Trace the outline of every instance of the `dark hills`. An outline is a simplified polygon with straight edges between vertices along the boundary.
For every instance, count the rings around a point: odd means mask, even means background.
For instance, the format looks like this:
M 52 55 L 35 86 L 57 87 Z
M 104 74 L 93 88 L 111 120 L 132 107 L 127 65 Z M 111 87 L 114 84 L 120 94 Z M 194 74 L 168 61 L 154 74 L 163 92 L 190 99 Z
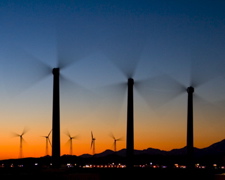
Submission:
M 186 160 L 186 147 L 178 149 L 173 149 L 169 151 L 166 151 L 158 149 L 150 148 L 142 150 L 134 150 L 134 158 L 135 164 L 148 164 L 152 163 L 155 164 L 171 166 L 176 163 L 181 164 L 185 164 Z M 88 164 L 103 164 L 118 163 L 125 164 L 126 153 L 126 149 L 122 149 L 116 152 L 108 149 L 96 155 L 85 154 L 78 156 L 72 155 L 65 155 L 61 156 L 61 160 L 62 164 L 66 165 L 68 163 L 76 164 L 82 166 Z M 211 166 L 214 164 L 225 165 L 225 139 L 221 141 L 213 144 L 208 147 L 200 149 L 196 148 L 194 149 L 195 159 L 195 163 L 199 163 L 205 165 Z M 1 164 L 5 164 L 5 166 L 9 166 L 13 164 L 15 165 L 17 164 L 32 165 L 36 164 L 44 166 L 44 165 L 48 166 L 51 162 L 51 156 L 43 156 L 45 157 L 35 158 L 9 159 L 0 161 Z

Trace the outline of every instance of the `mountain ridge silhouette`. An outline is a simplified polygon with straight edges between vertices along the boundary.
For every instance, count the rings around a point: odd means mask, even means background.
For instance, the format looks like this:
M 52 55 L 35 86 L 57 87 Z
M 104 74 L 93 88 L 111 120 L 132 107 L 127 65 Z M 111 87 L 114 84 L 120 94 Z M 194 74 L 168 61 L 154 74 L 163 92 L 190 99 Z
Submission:
M 194 147 L 194 153 L 198 156 L 218 154 L 224 154 L 225 156 L 225 139 L 222 140 L 212 144 L 207 147 L 203 148 L 198 148 Z M 185 155 L 186 153 L 186 146 L 183 146 L 185 147 L 173 149 L 168 151 L 155 148 L 149 148 L 141 150 L 134 149 L 134 155 L 146 154 L 149 155 Z M 82 157 L 90 157 L 92 156 L 101 157 L 114 153 L 123 157 L 127 156 L 126 155 L 126 149 L 122 149 L 115 152 L 113 150 L 107 149 L 106 150 L 100 153 L 93 155 L 87 154 L 83 154 L 79 156 Z
M 178 149 L 174 149 L 167 151 L 154 148 L 149 148 L 141 150 L 134 150 L 134 162 L 137 164 L 148 164 L 152 162 L 156 164 L 166 165 L 172 167 L 177 163 L 180 164 L 185 164 L 187 159 L 186 152 L 186 146 Z M 126 164 L 126 149 L 122 149 L 115 152 L 111 149 L 107 149 L 100 153 L 92 155 L 90 154 L 83 154 L 78 156 L 76 155 L 71 155 L 65 154 L 60 157 L 62 163 L 65 167 L 68 162 L 74 164 L 78 164 L 81 166 L 88 164 L 108 164 L 112 163 L 119 164 Z M 221 140 L 221 141 L 214 143 L 207 147 L 203 148 L 194 148 L 194 154 L 196 163 L 204 164 L 208 166 L 212 167 L 213 164 L 219 164 L 225 166 L 225 139 Z M 12 159 L 8 159 L 0 160 L 0 164 L 5 164 L 6 167 L 10 167 L 13 163 L 15 167 L 21 164 L 25 166 L 30 167 L 34 166 L 34 164 L 39 164 L 39 166 L 50 166 L 52 160 L 51 156 L 47 155 L 42 157 L 31 157 Z

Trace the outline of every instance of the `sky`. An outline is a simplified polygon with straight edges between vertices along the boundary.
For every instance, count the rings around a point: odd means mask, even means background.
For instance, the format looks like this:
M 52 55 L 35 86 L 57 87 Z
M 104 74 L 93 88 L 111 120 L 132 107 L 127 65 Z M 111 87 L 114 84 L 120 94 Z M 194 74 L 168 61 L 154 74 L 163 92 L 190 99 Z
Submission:
M 14 134 L 21 134 L 25 129 L 23 148 L 23 157 L 38 157 L 46 155 L 45 137 L 50 132 L 52 124 L 52 99 L 53 77 L 50 70 L 55 67 L 60 67 L 60 127 L 61 155 L 70 153 L 67 134 L 77 137 L 73 140 L 73 155 L 92 154 L 91 143 L 91 131 L 95 139 L 95 153 L 100 153 L 108 149 L 113 150 L 113 143 L 112 134 L 117 138 L 122 138 L 117 143 L 117 150 L 126 148 L 126 84 L 129 77 L 134 78 L 134 148 L 140 150 L 151 148 L 155 148 L 168 151 L 186 146 L 187 102 L 187 94 L 185 88 L 192 85 L 195 89 L 194 96 L 194 147 L 203 148 L 225 139 L 224 129 L 225 125 L 225 73 L 224 68 L 225 50 L 225 0 L 189 0 L 185 1 L 175 0 L 168 1 L 164 0 L 86 0 L 82 1 L 72 0 L 33 0 L 1 0 L 0 5 L 0 147 L 0 159 L 19 158 L 19 137 Z M 50 145 L 47 153 L 51 155 Z

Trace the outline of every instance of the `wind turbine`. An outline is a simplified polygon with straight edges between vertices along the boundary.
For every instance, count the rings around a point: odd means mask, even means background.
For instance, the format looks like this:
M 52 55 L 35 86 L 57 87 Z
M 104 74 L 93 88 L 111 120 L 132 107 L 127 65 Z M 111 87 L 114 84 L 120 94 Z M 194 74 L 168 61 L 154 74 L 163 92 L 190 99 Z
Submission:
M 122 82 L 123 89 L 124 91 L 126 87 L 127 99 L 127 106 L 126 137 L 126 168 L 133 168 L 134 162 L 134 125 L 134 87 L 138 89 L 141 84 L 145 84 L 145 80 L 140 81 L 138 80 L 134 80 L 134 78 L 137 68 L 138 63 L 142 54 L 144 47 L 146 38 L 141 35 L 137 37 L 132 36 L 131 37 L 129 33 L 125 34 L 122 33 L 113 39 L 119 41 L 113 42 L 109 42 L 112 44 L 109 49 L 106 44 L 103 48 L 103 52 L 105 52 L 106 56 L 122 73 L 126 80 Z M 149 79 L 146 80 L 149 81 Z
M 46 157 L 48 154 L 48 145 L 49 143 L 51 147 L 51 143 L 49 137 L 52 131 L 52 129 L 48 134 L 47 136 L 41 136 L 44 137 L 46 140 Z
M 25 141 L 23 137 L 25 134 L 26 132 L 27 134 L 27 130 L 25 128 L 21 134 L 14 133 L 14 136 L 19 137 L 20 141 L 19 148 L 19 158 L 22 158 L 23 156 L 23 142 Z
M 21 64 L 26 64 L 26 66 L 24 66 L 22 72 L 20 68 L 15 68 L 15 71 L 12 73 L 16 76 L 15 80 L 21 77 L 25 81 L 23 89 L 25 88 L 26 89 L 32 86 L 37 83 L 37 82 L 42 80 L 52 74 L 53 76 L 53 90 L 52 113 L 52 166 L 56 168 L 60 166 L 60 69 L 64 68 L 71 64 L 73 62 L 72 59 L 66 59 L 62 57 L 62 55 L 58 50 L 57 63 L 57 67 L 53 68 L 48 64 L 35 57 L 21 48 L 13 46 L 10 50 L 15 53 L 13 53 L 13 57 L 9 57 L 10 61 L 15 59 L 22 62 Z M 12 65 L 16 64 L 12 62 Z M 62 60 L 63 59 L 63 62 L 61 62 Z M 35 75 L 33 74 L 36 73 Z
M 121 141 L 123 139 L 121 138 L 115 138 L 115 137 L 112 133 L 110 136 L 113 140 L 114 141 L 113 144 L 114 148 L 114 152 L 116 152 L 117 151 L 116 146 L 117 141 Z
M 91 130 L 91 146 L 93 154 L 94 156 L 95 154 L 95 140 L 96 140 L 93 135 L 93 132 Z
M 140 80 L 134 80 L 136 69 L 144 48 L 143 47 L 145 43 L 141 35 L 137 37 L 129 34 L 130 33 L 119 34 L 119 39 L 115 36 L 114 41 L 110 44 L 110 48 L 106 45 L 102 48 L 108 58 L 122 73 L 126 79 L 126 84 L 127 92 L 127 113 L 126 146 L 127 168 L 133 168 L 134 142 L 134 87 L 138 92 L 149 105 L 157 107 L 158 106 L 164 104 L 168 101 L 173 99 L 178 96 L 180 92 L 170 90 L 173 81 L 168 77 L 166 73 L 158 72 L 162 75 L 154 77 Z M 188 92 L 188 120 L 188 128 L 187 132 L 188 142 L 188 149 L 193 149 L 191 144 L 193 144 L 192 138 L 193 130 L 191 131 L 193 125 L 194 124 L 190 122 L 193 121 L 193 113 L 192 96 L 194 92 L 195 84 L 191 84 L 185 87 L 177 85 L 176 88 L 178 87 L 178 91 L 182 88 L 182 92 Z M 195 79 L 198 80 L 202 78 L 205 81 L 207 81 L 207 77 L 201 76 L 201 78 L 195 76 Z M 200 68 L 201 75 L 209 68 Z M 188 154 L 190 155 L 192 150 L 188 150 Z M 153 92 L 157 92 L 157 96 L 153 96 L 156 94 Z M 208 77 L 214 74 L 208 74 Z M 159 92 L 162 96 L 159 96 Z M 156 101 L 152 101 L 153 98 Z M 194 63 L 199 61 L 194 61 Z M 166 91 L 169 89 L 170 91 Z M 162 66 L 162 64 L 159 65 Z M 160 69 L 160 67 L 157 68 Z
M 77 136 L 71 136 L 69 132 L 67 130 L 66 134 L 69 138 L 70 139 L 66 142 L 69 142 L 70 148 L 70 155 L 73 155 L 72 140 L 77 138 Z
M 167 74 L 167 80 L 169 80 L 168 87 L 171 90 L 175 92 L 174 96 L 169 100 L 173 99 L 182 94 L 187 93 L 187 120 L 186 125 L 187 123 L 186 130 L 186 150 L 187 168 L 189 169 L 193 169 L 194 167 L 194 109 L 193 107 L 195 102 L 196 104 L 199 100 L 203 101 L 208 104 L 210 102 L 206 102 L 205 99 L 200 96 L 199 95 L 198 88 L 219 76 L 221 74 L 218 70 L 218 64 L 210 61 L 202 61 L 198 59 L 191 59 L 190 74 L 189 85 L 185 85 L 184 83 L 181 83 L 171 76 Z M 207 72 L 205 71 L 207 68 Z M 197 88 L 197 93 L 196 91 Z
M 73 45 L 74 42 L 78 42 L 76 38 L 79 38 L 79 35 L 69 34 L 71 33 L 65 33 L 62 31 L 57 40 L 57 52 L 56 57 L 57 65 L 53 67 L 39 59 L 35 57 L 21 48 L 14 46 L 8 48 L 11 49 L 6 52 L 14 52 L 6 55 L 8 62 L 9 68 L 14 70 L 12 74 L 11 71 L 9 77 L 12 77 L 12 81 L 21 77 L 25 82 L 24 84 L 19 84 L 21 89 L 23 90 L 28 88 L 52 74 L 53 76 L 53 87 L 52 110 L 52 167 L 56 168 L 60 167 L 60 105 L 60 87 L 61 79 L 68 80 L 67 78 L 63 78 L 61 74 L 61 70 L 66 68 L 71 65 L 75 62 L 83 58 L 92 53 L 95 49 L 94 44 L 88 44 L 88 42 L 82 42 L 82 45 Z M 20 68 L 17 67 L 19 61 L 22 65 L 26 64 L 27 65 Z M 9 87 L 11 89 L 18 91 L 18 89 L 13 88 Z M 81 39 L 81 41 L 85 41 L 85 39 Z M 11 63 L 10 60 L 14 60 Z M 16 86 L 12 84 L 9 85 Z M 14 75 L 15 77 L 11 76 Z

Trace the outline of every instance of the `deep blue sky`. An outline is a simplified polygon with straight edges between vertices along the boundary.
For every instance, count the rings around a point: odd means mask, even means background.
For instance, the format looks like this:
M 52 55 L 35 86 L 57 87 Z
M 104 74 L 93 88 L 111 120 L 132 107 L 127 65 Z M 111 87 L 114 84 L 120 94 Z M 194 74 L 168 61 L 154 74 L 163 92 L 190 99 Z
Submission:
M 58 66 L 58 61 L 65 63 L 75 62 L 61 71 L 65 78 L 69 78 L 74 83 L 69 83 L 62 79 L 61 94 L 62 110 L 61 114 L 62 130 L 68 129 L 75 134 L 80 134 L 81 138 L 77 143 L 81 150 L 75 150 L 76 154 L 89 153 L 90 139 L 90 131 L 93 130 L 100 147 L 96 146 L 96 151 L 100 152 L 110 147 L 110 139 L 107 134 L 112 131 L 117 135 L 125 138 L 126 128 L 126 96 L 121 95 L 119 86 L 113 86 L 113 83 L 126 82 L 127 77 L 123 74 L 133 75 L 134 80 L 152 79 L 139 84 L 142 96 L 135 90 L 135 148 L 140 149 L 151 147 L 165 149 L 179 148 L 185 146 L 186 140 L 186 92 L 172 100 L 171 96 L 179 92 L 178 82 L 187 87 L 194 81 L 194 85 L 204 82 L 200 87 L 195 89 L 195 94 L 214 104 L 209 106 L 206 102 L 199 104 L 196 99 L 195 112 L 195 146 L 200 147 L 205 147 L 224 138 L 224 120 L 223 107 L 219 102 L 225 99 L 224 73 L 225 45 L 225 2 L 221 0 L 191 0 L 187 1 L 173 0 L 132 0 L 96 1 L 92 0 L 76 1 L 68 0 L 64 1 L 58 0 L 53 1 L 45 0 L 28 1 L 20 0 L 1 0 L 0 5 L 0 59 L 1 63 L 0 82 L 0 96 L 1 102 L 0 119 L 3 119 L 0 134 L 4 140 L 1 144 L 5 147 L 19 145 L 15 139 L 8 141 L 10 131 L 22 131 L 25 125 L 30 128 L 30 138 L 37 138 L 39 142 L 29 145 L 33 147 L 42 143 L 38 136 L 49 132 L 51 125 L 52 78 L 50 74 L 41 80 L 44 70 L 41 62 L 45 63 L 52 68 Z M 7 153 L 2 151 L 2 157 L 16 156 L 16 152 Z M 125 148 L 124 140 L 118 148 Z M 62 134 L 62 142 L 66 141 L 66 136 Z M 39 156 L 38 152 L 34 153 L 29 156 Z M 102 88 L 107 85 L 112 85 L 111 88 Z

